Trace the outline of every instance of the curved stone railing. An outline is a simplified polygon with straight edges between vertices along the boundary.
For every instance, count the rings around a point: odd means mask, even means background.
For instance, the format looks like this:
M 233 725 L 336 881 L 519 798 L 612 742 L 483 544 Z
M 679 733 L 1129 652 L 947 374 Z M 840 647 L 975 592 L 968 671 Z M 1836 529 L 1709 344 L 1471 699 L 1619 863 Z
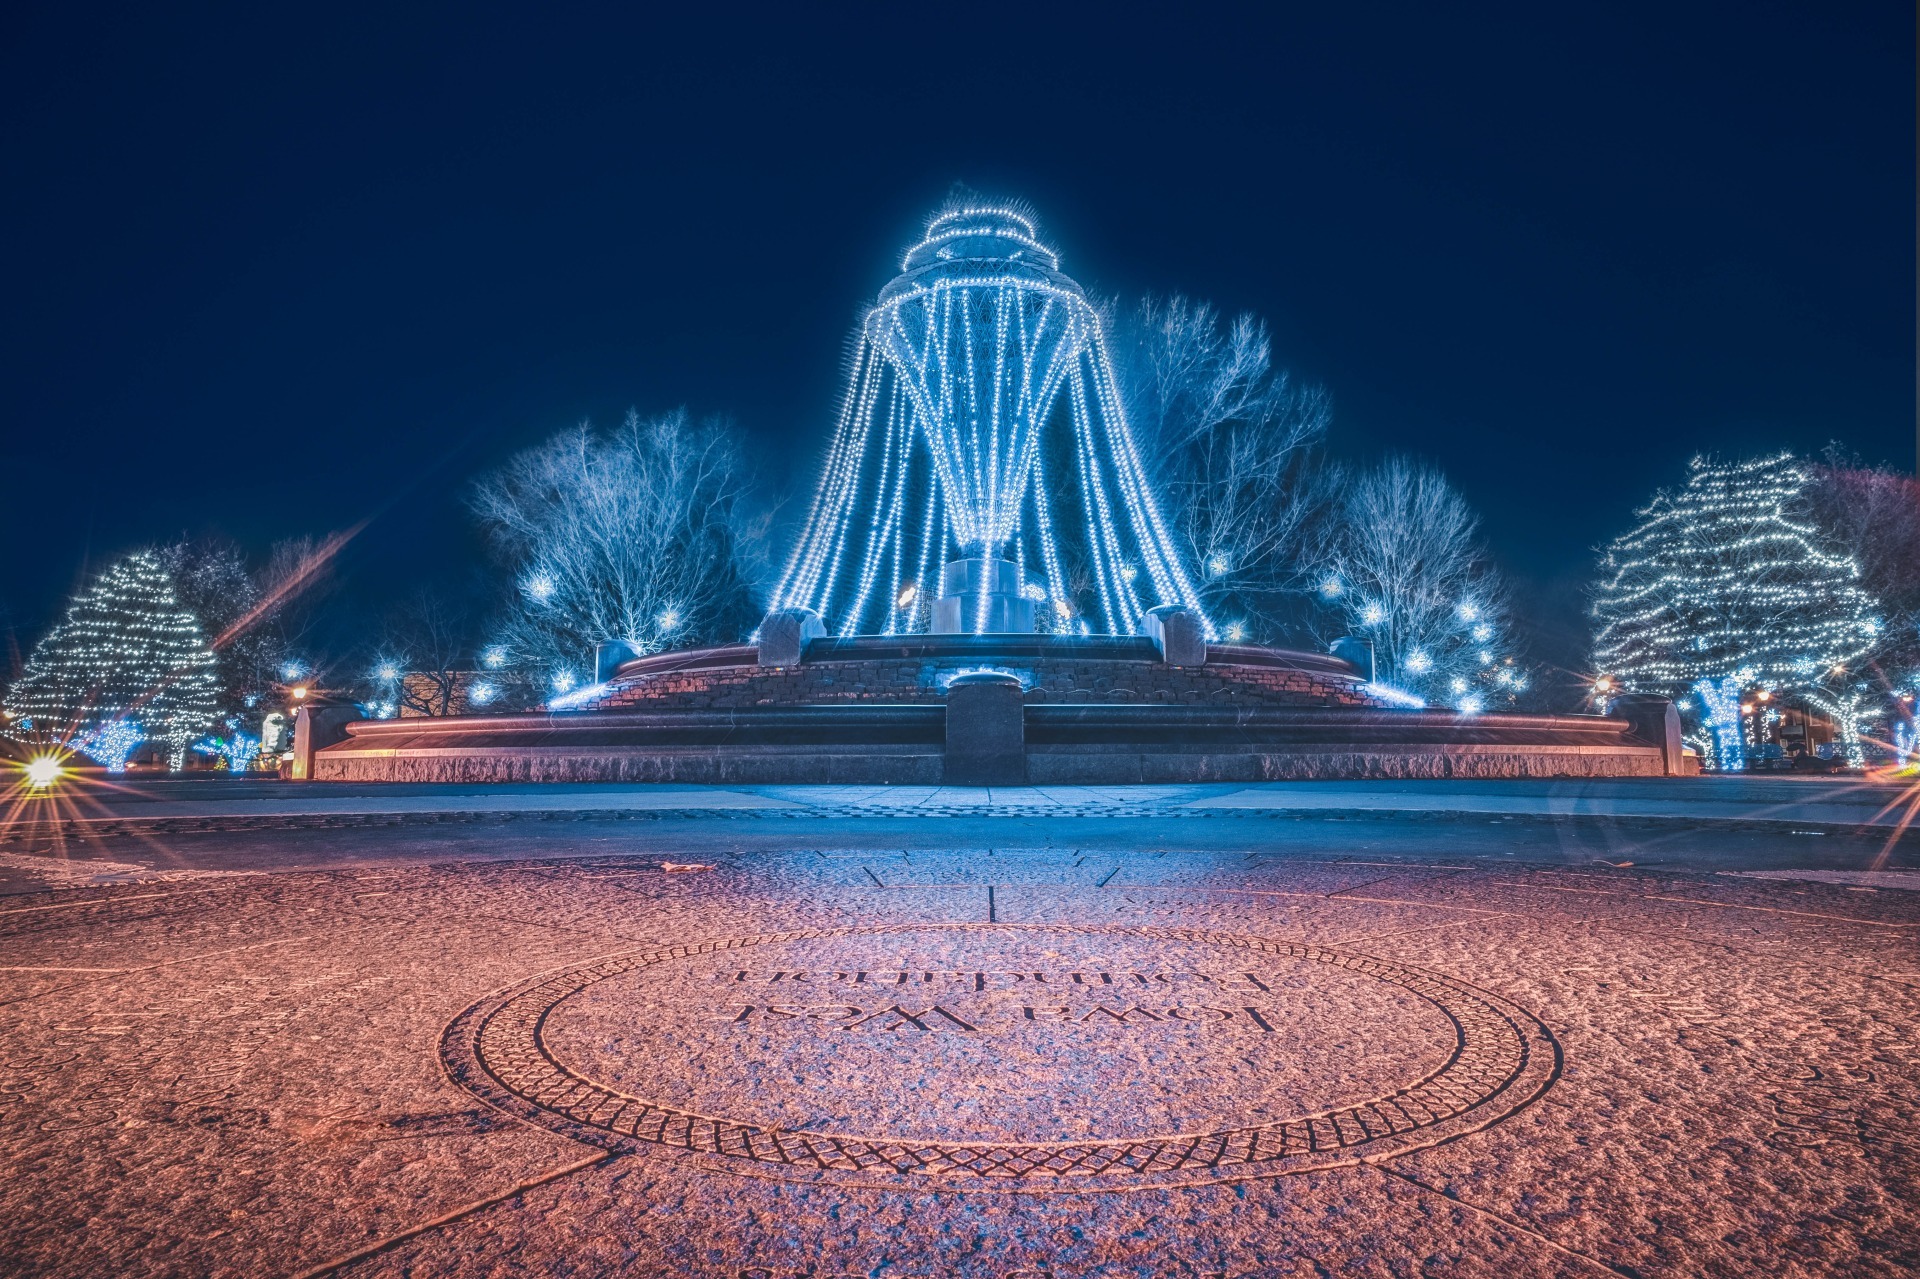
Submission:
M 347 739 L 316 753 L 313 776 L 326 781 L 621 781 L 935 784 L 992 778 L 992 784 L 1252 781 L 1288 778 L 1656 776 L 1669 771 L 1660 745 L 1635 737 L 1627 720 L 1593 716 L 1465 716 L 1356 707 L 1232 708 L 1180 705 L 1019 705 L 985 732 L 969 711 L 965 738 L 955 736 L 959 696 L 995 693 L 991 680 L 958 682 L 947 703 L 749 707 L 726 710 L 642 710 L 369 721 L 349 725 Z
M 787 665 L 761 665 L 764 654 L 744 645 L 654 655 L 622 664 L 599 690 L 568 698 L 592 709 L 672 707 L 710 709 L 882 702 L 941 703 L 951 678 L 972 670 L 997 669 L 1020 677 L 1027 704 L 1063 702 L 1387 706 L 1348 663 L 1328 655 L 1242 645 L 1207 646 L 1204 664 L 1168 665 L 1151 638 L 1117 636 L 1072 637 L 1037 635 L 929 635 L 822 638 L 786 649 L 801 656 Z
M 1153 640 L 1144 636 L 992 635 L 911 635 L 815 639 L 806 645 L 801 664 L 886 658 L 996 660 L 1075 659 L 1159 662 L 1160 654 Z M 1292 669 L 1352 680 L 1359 675 L 1349 663 L 1328 654 L 1251 645 L 1210 644 L 1206 647 L 1207 664 Z M 674 672 L 755 666 L 759 649 L 748 643 L 651 654 L 619 665 L 612 678 L 617 680 Z

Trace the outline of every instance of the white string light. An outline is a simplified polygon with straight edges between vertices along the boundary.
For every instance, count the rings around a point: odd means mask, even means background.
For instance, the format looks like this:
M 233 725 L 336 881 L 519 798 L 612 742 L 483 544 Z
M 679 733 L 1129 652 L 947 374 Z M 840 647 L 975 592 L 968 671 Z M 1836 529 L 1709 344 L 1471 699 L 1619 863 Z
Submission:
M 171 579 L 154 553 L 142 550 L 114 564 L 71 604 L 64 620 L 38 645 L 8 697 L 12 732 L 44 744 L 92 744 L 102 751 L 102 763 L 124 765 L 128 730 L 114 725 L 123 720 L 146 739 L 166 744 L 170 771 L 180 771 L 189 748 L 213 723 L 218 693 L 215 656 L 196 617 L 180 604 Z
M 1661 493 L 1638 513 L 1642 522 L 1609 546 L 1592 612 L 1601 625 L 1595 643 L 1595 666 L 1619 689 L 1679 696 L 1694 691 L 1713 739 L 1717 767 L 1732 771 L 1745 763 L 1740 691 L 1750 687 L 1792 692 L 1829 713 L 1846 738 L 1849 758 L 1858 759 L 1858 715 L 1821 688 L 1872 646 L 1881 626 L 1873 596 L 1859 587 L 1857 561 L 1827 546 L 1814 527 L 1798 518 L 1811 477 L 1790 454 L 1723 464 L 1695 458 L 1683 489 Z
M 903 274 L 884 289 L 863 323 L 845 400 L 807 521 L 773 598 L 774 606 L 813 608 L 841 635 L 919 630 L 950 545 L 964 556 L 1014 559 L 1021 593 L 1030 596 L 1028 572 L 1045 573 L 1046 626 L 1066 626 L 1081 610 L 1070 597 L 1059 536 L 1077 522 L 1060 518 L 1077 503 L 1085 524 L 1069 562 L 1086 568 L 1103 626 L 1110 632 L 1133 633 L 1153 604 L 1200 605 L 1163 522 L 1124 413 L 1098 315 L 1023 214 L 1013 209 L 972 206 L 941 212 L 903 259 Z M 1072 458 L 1078 482 L 1057 493 L 1046 483 L 1048 446 Z M 981 592 L 967 611 L 975 630 L 986 625 L 989 599 Z M 925 484 L 908 483 L 909 469 L 926 471 Z M 1056 412 L 1063 387 L 1070 404 Z

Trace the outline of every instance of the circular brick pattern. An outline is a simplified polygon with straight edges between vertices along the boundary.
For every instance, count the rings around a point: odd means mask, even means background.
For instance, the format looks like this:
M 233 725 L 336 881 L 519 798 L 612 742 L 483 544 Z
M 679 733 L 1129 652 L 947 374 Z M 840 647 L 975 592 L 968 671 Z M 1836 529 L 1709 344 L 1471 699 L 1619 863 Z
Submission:
M 620 1151 L 650 1145 L 674 1148 L 718 1168 L 818 1179 L 905 1184 L 926 1177 L 956 1189 L 1028 1190 L 1113 1189 L 1279 1176 L 1405 1153 L 1496 1124 L 1539 1098 L 1558 1076 L 1559 1047 L 1540 1020 L 1500 997 L 1440 974 L 1334 948 L 1190 928 L 1060 924 L 911 924 L 790 931 L 610 955 L 545 974 L 472 1005 L 445 1030 L 441 1053 L 452 1078 L 496 1106 L 581 1141 Z M 837 939 L 880 939 L 909 934 L 945 934 L 1044 943 L 1048 938 L 1170 945 L 1219 952 L 1242 964 L 1281 964 L 1329 979 L 1315 992 L 1323 1002 L 1356 980 L 1382 983 L 1391 997 L 1421 1010 L 1426 1067 L 1369 1095 L 1287 1115 L 1199 1125 L 1193 1132 L 1100 1135 L 1069 1141 L 951 1139 L 903 1131 L 826 1131 L 722 1113 L 728 1106 L 690 1107 L 607 1082 L 581 1050 L 582 1036 L 555 1033 L 573 1007 L 647 971 L 710 957 L 745 963 L 742 952 Z M 1354 1078 L 1378 1077 L 1378 1063 L 1348 1058 Z M 1350 1073 L 1322 1053 L 1312 1067 L 1325 1075 Z M 705 1053 L 726 1049 L 695 1036 Z

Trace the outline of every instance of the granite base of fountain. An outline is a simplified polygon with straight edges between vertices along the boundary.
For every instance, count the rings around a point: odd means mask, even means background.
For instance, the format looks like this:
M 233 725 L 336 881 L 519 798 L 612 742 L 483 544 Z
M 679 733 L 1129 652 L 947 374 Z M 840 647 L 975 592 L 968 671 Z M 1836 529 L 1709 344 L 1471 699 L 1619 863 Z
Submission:
M 1009 785 L 1225 782 L 1307 779 L 1661 776 L 1685 771 L 1669 704 L 1639 705 L 1618 716 L 1485 714 L 1406 708 L 1345 661 L 1327 655 L 1254 646 L 1184 642 L 1176 624 L 1142 637 L 1020 634 L 824 637 L 805 625 L 762 629 L 762 643 L 662 653 L 620 663 L 596 686 L 543 713 L 358 721 L 344 726 L 342 739 L 315 750 L 310 774 L 316 781 L 822 783 Z

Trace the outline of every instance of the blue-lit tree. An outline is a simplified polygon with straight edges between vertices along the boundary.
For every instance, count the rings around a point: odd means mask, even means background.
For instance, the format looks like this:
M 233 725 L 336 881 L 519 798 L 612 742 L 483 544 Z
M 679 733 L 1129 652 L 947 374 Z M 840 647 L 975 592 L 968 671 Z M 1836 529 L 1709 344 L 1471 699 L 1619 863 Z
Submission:
M 471 504 L 498 552 L 514 597 L 506 617 L 484 650 L 486 669 L 517 672 L 559 693 L 590 677 L 596 644 L 621 639 L 638 652 L 743 639 L 760 616 L 752 591 L 763 528 L 748 499 L 751 468 L 737 435 L 718 422 L 696 424 L 682 411 L 649 420 L 632 413 L 611 430 L 580 424 L 517 456 L 476 485 Z
M 1834 716 L 1850 758 L 1858 759 L 1859 706 L 1849 695 L 1853 664 L 1873 646 L 1882 628 L 1876 601 L 1859 585 L 1860 569 L 1852 556 L 1830 542 L 1808 517 L 1810 474 L 1790 453 L 1726 463 L 1695 457 L 1683 488 L 1657 493 L 1634 528 L 1606 548 L 1591 610 L 1598 625 L 1593 658 L 1597 672 L 1619 689 L 1673 695 L 1708 734 L 1715 767 L 1737 771 L 1745 761 L 1744 693 L 1752 688 L 1796 693 Z
M 138 724 L 132 718 L 120 717 L 106 720 L 74 737 L 67 745 L 70 749 L 92 759 L 112 774 L 124 773 L 132 753 L 146 740 Z
M 1373 642 L 1378 680 L 1440 706 L 1471 714 L 1510 705 L 1528 686 L 1529 678 L 1513 656 L 1507 633 L 1506 590 L 1477 543 L 1478 516 L 1437 468 L 1397 456 L 1371 468 L 1334 474 L 1306 582 L 1322 608 L 1319 638 L 1329 640 L 1344 635 L 1362 636 Z
M 1243 314 L 1227 324 L 1211 306 L 1178 297 L 1146 300 L 1115 324 L 1115 361 L 1128 413 L 1153 474 L 1177 548 L 1193 571 L 1202 603 L 1225 640 L 1273 642 L 1299 614 L 1295 589 L 1300 557 L 1300 535 L 1312 502 L 1313 462 L 1331 416 L 1330 399 L 1321 388 L 1300 384 L 1273 366 L 1267 332 L 1255 317 Z

